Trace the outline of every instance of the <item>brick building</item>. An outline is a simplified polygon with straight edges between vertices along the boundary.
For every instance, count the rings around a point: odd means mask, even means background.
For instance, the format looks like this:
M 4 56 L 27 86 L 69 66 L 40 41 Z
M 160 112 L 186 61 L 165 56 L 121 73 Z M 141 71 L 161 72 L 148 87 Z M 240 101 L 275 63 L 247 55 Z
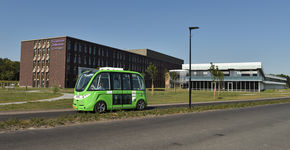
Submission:
M 158 75 L 155 84 L 156 87 L 164 87 L 164 69 L 168 70 L 181 68 L 184 61 L 180 59 L 157 52 L 149 49 L 123 50 L 75 38 L 66 36 L 62 37 L 58 37 L 23 41 L 21 43 L 20 77 L 20 86 L 43 87 L 50 87 L 54 85 L 56 86 L 70 88 L 74 87 L 78 74 L 78 68 L 81 67 L 91 68 L 106 67 L 115 67 L 124 68 L 124 70 L 130 70 L 145 73 L 146 69 L 150 62 L 156 65 L 158 70 Z M 150 80 L 149 75 L 145 76 L 146 86 L 150 88 Z

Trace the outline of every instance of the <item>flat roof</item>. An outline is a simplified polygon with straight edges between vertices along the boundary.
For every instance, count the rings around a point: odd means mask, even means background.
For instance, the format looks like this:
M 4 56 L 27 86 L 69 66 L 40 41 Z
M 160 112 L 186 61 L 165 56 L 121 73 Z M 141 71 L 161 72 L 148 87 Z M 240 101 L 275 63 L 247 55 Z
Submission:
M 247 70 L 262 69 L 262 63 L 260 62 L 240 62 L 238 63 L 213 63 L 216 67 L 217 65 L 220 70 L 231 70 L 229 69 L 238 70 Z M 191 64 L 191 70 L 209 70 L 209 69 L 211 65 L 212 64 L 208 63 L 206 64 Z M 182 69 L 187 70 L 189 69 L 189 64 L 182 64 Z

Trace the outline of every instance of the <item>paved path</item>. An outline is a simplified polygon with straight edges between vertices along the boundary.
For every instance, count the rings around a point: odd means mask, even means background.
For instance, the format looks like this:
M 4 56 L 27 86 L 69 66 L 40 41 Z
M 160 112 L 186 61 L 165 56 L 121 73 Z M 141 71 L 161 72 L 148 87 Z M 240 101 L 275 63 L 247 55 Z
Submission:
M 290 149 L 290 116 L 290 103 L 279 104 L 247 108 L 215 111 L 177 115 L 149 118 L 102 122 L 76 125 L 65 127 L 61 127 L 49 129 L 35 129 L 24 131 L 0 134 L 0 145 L 1 149 L 18 150 L 50 150 L 54 149 L 82 150 L 94 150 L 98 149 L 107 150 L 134 150 L 138 149 L 151 150 L 160 150 L 164 149 L 169 150 L 212 150 L 278 150 L 282 149 L 285 150 Z
M 0 103 L 0 105 L 4 105 L 19 104 L 24 104 L 30 102 L 41 102 L 50 101 L 54 101 L 64 99 L 72 99 L 74 96 L 74 94 L 68 93 L 62 93 L 63 95 L 59 97 L 46 99 L 38 100 L 29 101 L 17 102 L 2 103 Z

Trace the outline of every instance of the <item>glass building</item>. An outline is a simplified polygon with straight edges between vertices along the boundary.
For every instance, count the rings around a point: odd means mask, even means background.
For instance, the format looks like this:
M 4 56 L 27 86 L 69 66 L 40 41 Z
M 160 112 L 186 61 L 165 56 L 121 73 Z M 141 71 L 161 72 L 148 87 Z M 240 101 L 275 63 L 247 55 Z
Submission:
M 211 64 L 191 64 L 191 82 L 189 82 L 189 64 L 183 64 L 182 69 L 178 70 L 170 70 L 171 73 L 176 72 L 178 76 L 176 81 L 171 80 L 171 88 L 174 83 L 179 85 L 183 88 L 187 88 L 190 83 L 193 90 L 213 90 L 214 86 L 222 90 L 229 91 L 262 91 L 268 89 L 286 89 L 286 83 L 287 79 L 273 75 L 265 74 L 263 70 L 262 63 L 260 62 L 244 62 L 242 63 L 216 63 L 213 65 L 218 66 L 219 70 L 223 72 L 224 76 L 223 81 L 216 80 L 216 82 L 213 82 L 212 76 L 209 70 Z

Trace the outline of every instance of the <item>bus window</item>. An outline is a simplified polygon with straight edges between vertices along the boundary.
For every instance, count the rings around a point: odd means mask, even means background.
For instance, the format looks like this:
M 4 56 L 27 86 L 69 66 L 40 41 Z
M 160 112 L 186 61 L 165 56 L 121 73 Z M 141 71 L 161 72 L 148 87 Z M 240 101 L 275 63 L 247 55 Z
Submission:
M 132 74 L 132 80 L 133 90 L 145 90 L 145 87 L 143 79 L 138 75 L 136 74 Z
M 85 72 L 87 73 L 83 73 L 79 78 L 76 85 L 75 90 L 81 92 L 79 91 L 83 91 L 87 86 L 87 85 L 91 79 L 94 74 L 94 72 Z
M 121 90 L 121 74 L 117 73 L 113 73 L 113 90 Z
M 131 90 L 130 76 L 129 74 L 122 74 L 123 88 L 123 90 Z
M 97 75 L 93 81 L 89 89 L 90 90 L 110 90 L 110 86 L 109 73 L 101 73 Z

